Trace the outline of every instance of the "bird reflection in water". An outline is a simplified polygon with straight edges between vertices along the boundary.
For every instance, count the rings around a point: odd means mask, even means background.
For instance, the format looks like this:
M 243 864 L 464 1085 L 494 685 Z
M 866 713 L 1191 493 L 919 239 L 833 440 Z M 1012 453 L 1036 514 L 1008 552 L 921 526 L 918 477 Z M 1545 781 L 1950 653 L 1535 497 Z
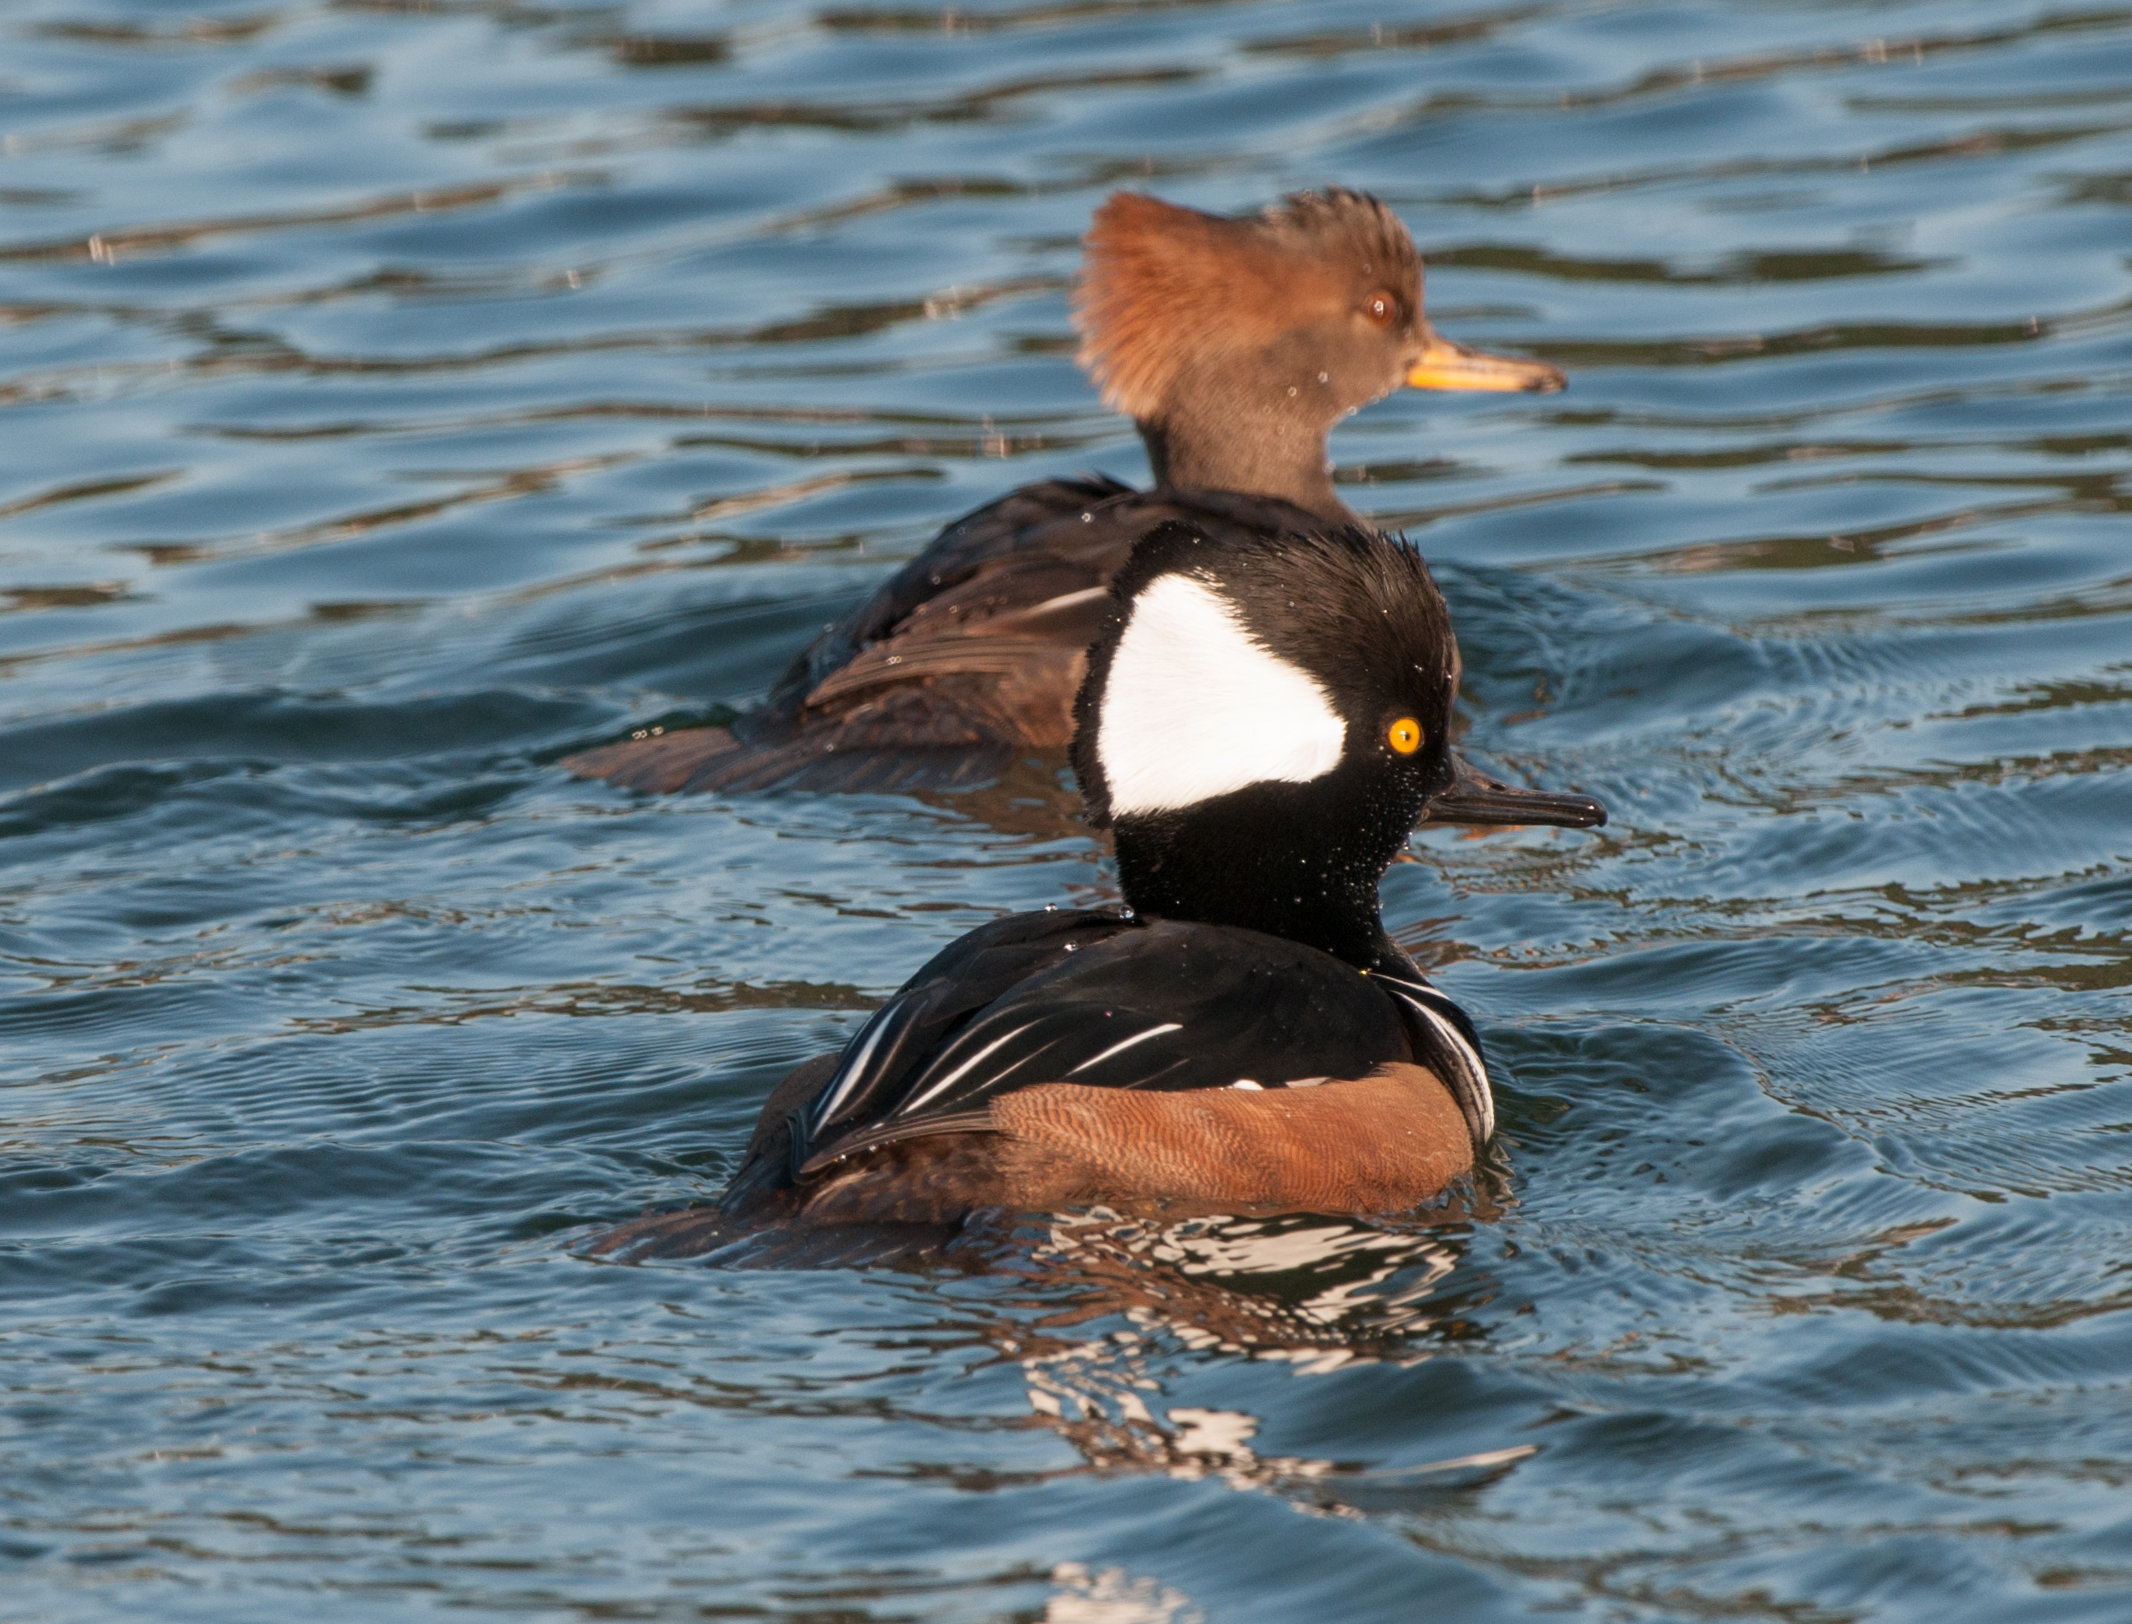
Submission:
M 1360 1468 L 1331 1461 L 1260 1454 L 1252 1447 L 1261 1419 L 1241 1411 L 1166 1405 L 1157 1368 L 1174 1348 L 1288 1362 L 1300 1374 L 1322 1374 L 1362 1362 L 1419 1363 L 1443 1340 L 1471 1329 L 1456 1311 L 1465 1297 L 1439 1291 L 1467 1249 L 1467 1219 L 1480 1202 L 1470 1198 L 1425 1213 L 1426 1222 L 1302 1214 L 1198 1217 L 1169 1222 L 1099 1210 L 1047 1218 L 1023 1257 L 994 1267 L 1025 1279 L 1033 1291 L 989 1329 L 995 1345 L 1022 1365 L 1031 1411 L 1099 1470 L 1153 1470 L 1184 1479 L 1220 1476 L 1233 1486 L 1297 1491 L 1322 1480 L 1357 1475 Z
M 883 1224 L 734 1230 L 712 1207 L 658 1215 L 594 1236 L 590 1252 L 637 1261 L 697 1258 L 716 1268 L 814 1269 L 880 1265 L 960 1268 L 1007 1284 L 989 1304 L 958 1303 L 957 1318 L 1023 1371 L 1032 1424 L 1052 1429 L 1083 1458 L 1070 1472 L 1156 1472 L 1278 1493 L 1312 1509 L 1341 1513 L 1388 1497 L 1403 1503 L 1481 1487 L 1535 1452 L 1529 1444 L 1394 1469 L 1256 1451 L 1262 1419 L 1247 1412 L 1167 1404 L 1161 1368 L 1179 1352 L 1284 1361 L 1300 1375 L 1319 1375 L 1362 1363 L 1417 1364 L 1481 1332 L 1468 1313 L 1486 1299 L 1486 1286 L 1446 1287 L 1470 1245 L 1472 1226 L 1499 1217 L 1508 1200 L 1508 1173 L 1498 1152 L 1439 1202 L 1400 1218 L 1296 1213 L 1179 1216 L 1098 1208 L 1044 1215 L 977 1214 L 958 1227 Z
M 1205 1624 L 1205 1615 L 1185 1593 L 1148 1576 L 1135 1576 L 1118 1567 L 1094 1570 L 1078 1562 L 1063 1562 L 1054 1566 L 1048 1577 L 1057 1588 L 1047 1602 L 1041 1624 Z

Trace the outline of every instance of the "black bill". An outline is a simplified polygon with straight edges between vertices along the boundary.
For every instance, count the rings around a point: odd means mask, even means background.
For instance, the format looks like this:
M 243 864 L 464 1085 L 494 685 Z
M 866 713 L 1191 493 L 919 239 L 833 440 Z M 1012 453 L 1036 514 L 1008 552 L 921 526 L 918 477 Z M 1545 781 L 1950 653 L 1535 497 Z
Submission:
M 1451 787 L 1429 799 L 1421 820 L 1422 824 L 1501 825 L 1548 825 L 1575 828 L 1603 827 L 1609 817 L 1604 804 L 1592 796 L 1517 788 L 1480 772 L 1454 753 L 1456 777 Z

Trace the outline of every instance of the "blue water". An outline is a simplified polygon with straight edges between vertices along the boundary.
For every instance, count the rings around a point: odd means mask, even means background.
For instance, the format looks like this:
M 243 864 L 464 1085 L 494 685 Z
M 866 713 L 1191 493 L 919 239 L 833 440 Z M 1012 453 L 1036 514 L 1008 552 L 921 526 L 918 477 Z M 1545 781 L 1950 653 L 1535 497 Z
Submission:
M 2132 1607 L 2132 7 L 2037 2 L 1382 5 L 1050 0 L 935 6 L 373 0 L 198 10 L 104 0 L 14 0 L 0 16 L 0 1615 L 10 1620 L 784 1619 L 1159 1624 L 1413 1619 L 2123 1621 Z M 1088 467 L 1143 478 L 1140 447 L 1073 368 L 1064 292 L 1090 208 L 1120 183 L 1226 211 L 1329 180 L 1377 190 L 1415 229 L 1445 330 L 1566 366 L 1561 397 L 1394 396 L 1335 436 L 1347 496 L 1425 546 L 1462 630 L 1472 754 L 1497 769 L 1606 796 L 1607 830 L 1422 835 L 1385 888 L 1394 931 L 1478 1017 L 1497 1063 L 1504 1135 L 1472 1198 L 1419 1227 L 1301 1219 L 1144 1232 L 1087 1214 L 1029 1227 L 1000 1268 L 738 1273 L 591 1261 L 576 1246 L 598 1225 L 715 1194 L 770 1083 L 853 1026 L 937 945 L 999 911 L 1110 894 L 1058 761 L 959 796 L 644 800 L 561 772 L 570 750 L 749 704 L 798 644 L 956 515 L 1021 480 Z

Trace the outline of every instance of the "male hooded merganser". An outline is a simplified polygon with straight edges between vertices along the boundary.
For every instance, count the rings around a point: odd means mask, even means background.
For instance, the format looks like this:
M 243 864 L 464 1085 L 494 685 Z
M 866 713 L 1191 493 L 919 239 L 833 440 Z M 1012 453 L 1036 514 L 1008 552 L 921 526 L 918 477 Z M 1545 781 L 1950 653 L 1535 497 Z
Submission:
M 1175 520 L 1231 535 L 1364 522 L 1338 498 L 1329 474 L 1327 435 L 1335 422 L 1397 388 L 1556 391 L 1564 380 L 1554 366 L 1470 351 L 1439 336 L 1423 315 L 1422 262 L 1403 223 L 1374 197 L 1338 188 L 1294 195 L 1255 218 L 1223 219 L 1133 193 L 1115 193 L 1095 212 L 1073 306 L 1082 363 L 1111 406 L 1135 418 L 1157 485 L 1145 493 L 1100 476 L 1033 483 L 957 521 L 861 605 L 802 650 L 761 707 L 726 728 L 692 728 L 597 748 L 566 760 L 571 771 L 648 791 L 898 789 L 991 779 L 1022 751 L 1065 748 L 1073 734 L 1072 704 L 1106 600 L 1104 587 L 1142 535 Z
M 604 1237 L 600 1250 L 703 1251 L 731 1239 L 734 1223 L 954 1223 L 977 1207 L 1029 1211 L 1100 1202 L 1195 1210 L 1399 1211 L 1431 1197 L 1472 1164 L 1496 1119 L 1474 1027 L 1390 938 L 1381 924 L 1378 884 L 1431 799 L 1455 794 L 1462 775 L 1447 735 L 1461 667 L 1446 608 L 1413 548 L 1362 526 L 1222 539 L 1175 521 L 1144 536 L 1115 578 L 1079 697 L 1072 761 L 1092 820 L 1113 828 L 1123 910 L 1047 909 L 974 929 L 930 960 L 837 1055 L 804 1063 L 774 1091 L 719 1211 L 644 1220 Z M 1588 825 L 1605 821 L 1595 800 L 1497 787 L 1499 821 Z

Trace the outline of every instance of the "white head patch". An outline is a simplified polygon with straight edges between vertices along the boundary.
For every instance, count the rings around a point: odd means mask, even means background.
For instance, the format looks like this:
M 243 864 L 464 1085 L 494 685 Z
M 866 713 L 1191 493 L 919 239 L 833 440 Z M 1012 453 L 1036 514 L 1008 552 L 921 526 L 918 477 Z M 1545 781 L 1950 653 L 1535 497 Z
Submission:
M 1346 727 L 1321 684 L 1253 639 L 1237 612 L 1208 585 L 1187 576 L 1169 573 L 1140 592 L 1113 656 L 1101 710 L 1098 749 L 1114 816 L 1180 809 L 1261 781 L 1308 782 L 1334 769 L 1343 751 Z

